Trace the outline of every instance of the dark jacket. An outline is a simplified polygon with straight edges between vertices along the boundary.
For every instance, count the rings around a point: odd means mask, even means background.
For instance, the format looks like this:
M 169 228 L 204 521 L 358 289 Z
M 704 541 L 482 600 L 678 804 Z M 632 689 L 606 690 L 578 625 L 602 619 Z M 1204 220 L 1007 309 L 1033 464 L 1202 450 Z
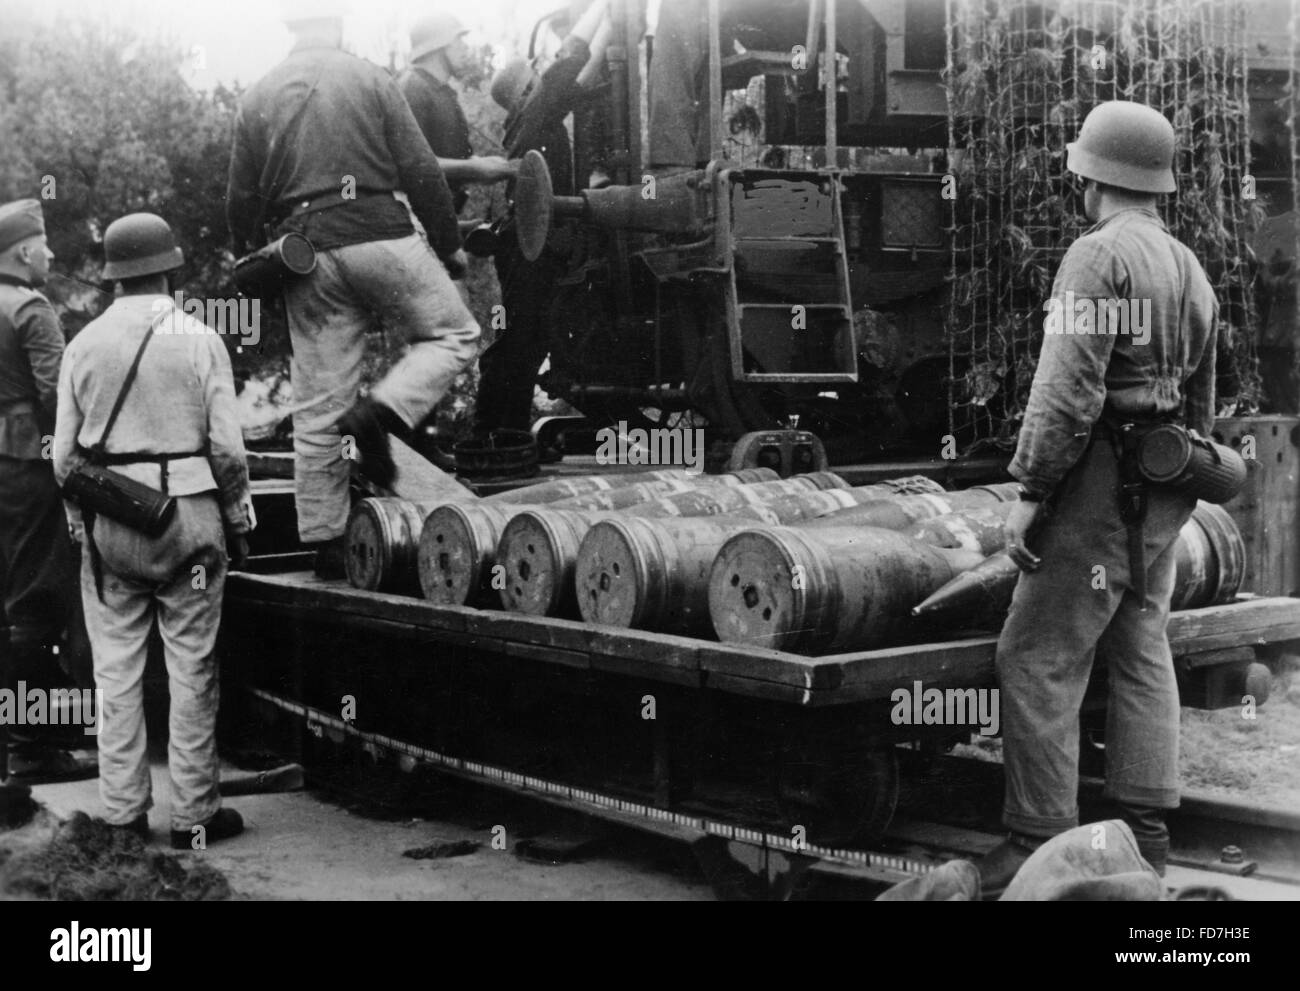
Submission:
M 58 377 L 65 341 L 58 318 L 48 300 L 39 292 L 16 279 L 0 275 L 0 457 L 28 460 L 42 460 L 42 437 L 53 432 L 57 402 Z
M 300 46 L 243 96 L 236 121 L 227 199 L 227 218 L 238 254 L 262 242 L 258 219 L 265 205 L 269 222 L 284 222 L 290 204 L 354 189 L 356 198 L 331 208 L 292 219 L 279 228 L 303 230 L 320 250 L 410 235 L 414 229 L 407 210 L 391 193 L 403 191 L 437 255 L 445 258 L 458 251 L 460 243 L 452 197 L 438 162 L 395 82 L 384 70 L 334 47 Z M 274 147 L 285 147 L 279 176 L 267 165 Z
M 398 76 L 398 84 L 427 142 L 437 156 L 442 158 L 464 160 L 473 156 L 469 125 L 454 89 L 421 67 L 411 65 Z M 465 205 L 469 193 L 460 186 L 453 185 L 454 202 L 457 212 Z

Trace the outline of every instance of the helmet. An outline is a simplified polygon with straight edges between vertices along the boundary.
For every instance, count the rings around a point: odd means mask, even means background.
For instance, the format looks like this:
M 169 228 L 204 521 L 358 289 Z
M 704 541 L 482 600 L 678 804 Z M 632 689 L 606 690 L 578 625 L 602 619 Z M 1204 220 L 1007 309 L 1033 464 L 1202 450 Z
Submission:
M 469 31 L 456 16 L 448 12 L 440 12 L 421 19 L 412 26 L 410 34 L 412 49 L 409 57 L 413 61 L 447 46 Z
M 493 78 L 490 89 L 491 97 L 499 106 L 508 111 L 514 110 L 524 95 L 529 85 L 536 80 L 536 73 L 530 62 L 523 58 L 514 58 L 498 71 Z
M 120 218 L 108 226 L 104 238 L 105 264 L 101 274 L 105 282 L 173 271 L 184 263 L 184 257 L 168 224 L 158 215 L 147 213 L 135 213 Z
M 1134 102 L 1112 101 L 1097 105 L 1085 118 L 1076 142 L 1067 144 L 1067 168 L 1079 176 L 1127 190 L 1149 193 L 1168 193 L 1176 190 L 1172 167 L 1175 144 L 1174 128 L 1164 116 L 1152 108 Z

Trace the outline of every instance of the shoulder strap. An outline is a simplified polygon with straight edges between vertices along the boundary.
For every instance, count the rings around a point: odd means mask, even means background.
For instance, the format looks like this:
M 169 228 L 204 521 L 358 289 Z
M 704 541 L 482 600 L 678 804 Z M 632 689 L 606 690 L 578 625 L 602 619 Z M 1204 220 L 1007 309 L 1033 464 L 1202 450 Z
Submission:
M 280 142 L 275 148 L 273 154 L 269 156 L 259 181 L 260 205 L 258 216 L 254 228 L 254 235 L 260 236 L 269 208 L 280 199 L 280 188 L 287 150 L 296 138 L 298 126 L 312 97 L 317 89 L 323 75 L 323 70 L 312 83 L 306 95 L 288 122 Z
M 108 437 L 124 405 L 126 398 L 135 379 L 145 351 L 156 329 L 164 318 L 175 311 L 170 309 L 160 314 L 150 324 L 140 344 L 121 386 L 100 438 L 92 450 L 98 456 L 104 456 Z

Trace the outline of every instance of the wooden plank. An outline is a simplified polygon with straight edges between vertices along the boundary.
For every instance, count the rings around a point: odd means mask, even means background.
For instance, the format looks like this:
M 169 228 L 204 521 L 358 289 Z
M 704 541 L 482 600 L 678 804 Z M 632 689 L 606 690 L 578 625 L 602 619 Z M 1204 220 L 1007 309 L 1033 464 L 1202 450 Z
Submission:
M 614 654 L 597 653 L 590 655 L 591 665 L 594 670 L 637 678 L 645 678 L 660 682 L 695 688 L 703 687 L 704 675 L 698 668 L 681 667 L 668 664 L 657 664 L 653 661 L 642 658 L 625 657 Z
M 236 574 L 228 578 L 227 593 L 235 601 L 251 599 L 297 605 L 325 613 L 336 613 L 354 617 L 378 615 L 386 618 L 432 629 L 464 630 L 471 610 L 464 607 L 438 605 L 419 598 L 358 590 L 343 583 L 323 581 L 308 573 L 268 575 Z
M 534 644 L 516 640 L 501 640 L 503 651 L 513 657 L 543 662 L 586 671 L 592 667 L 591 659 L 588 654 L 547 645 Z
M 787 684 L 752 679 L 724 673 L 707 673 L 704 687 L 747 697 L 775 701 L 803 706 L 813 704 L 816 697 L 813 692 Z
M 424 630 L 464 634 L 454 641 L 481 649 L 504 649 L 529 658 L 556 663 L 692 686 L 701 685 L 742 695 L 816 706 L 886 699 L 895 688 L 918 680 L 935 687 L 974 687 L 993 684 L 996 637 L 903 646 L 820 657 L 807 657 L 761 648 L 717 643 L 648 632 L 587 625 L 576 621 L 434 604 L 424 600 L 363 591 L 300 574 L 232 575 L 229 586 L 237 601 L 253 599 L 294 605 L 297 614 L 310 618 L 315 610 L 356 622 L 375 618 Z M 1300 599 L 1269 598 L 1175 613 L 1168 624 L 1171 643 L 1177 656 L 1280 640 L 1300 639 Z
M 710 680 L 716 674 L 736 678 L 777 683 L 799 690 L 829 690 L 838 686 L 843 678 L 838 659 L 809 657 L 758 647 L 707 642 L 700 647 L 700 663 Z
M 691 672 L 697 675 L 701 668 L 701 656 L 702 642 L 695 639 L 606 626 L 588 627 L 592 631 L 591 650 L 601 659 L 596 662 L 598 667 L 611 660 L 624 660 L 630 665 L 653 665 Z
M 580 622 L 549 617 L 538 617 L 501 610 L 476 610 L 470 610 L 467 620 L 468 629 L 504 639 L 514 639 L 584 653 L 592 649 L 594 632 L 592 628 Z

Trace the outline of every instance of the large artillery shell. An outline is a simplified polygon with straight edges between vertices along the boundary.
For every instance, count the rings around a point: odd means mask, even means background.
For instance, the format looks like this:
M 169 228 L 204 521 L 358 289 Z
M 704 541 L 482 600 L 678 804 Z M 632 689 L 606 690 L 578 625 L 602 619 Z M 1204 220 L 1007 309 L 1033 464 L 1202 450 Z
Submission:
M 815 527 L 867 526 L 906 531 L 922 520 L 984 506 L 1017 501 L 1017 486 L 1012 482 L 943 493 L 899 496 L 877 502 L 868 502 L 843 509 L 821 517 L 811 525 Z
M 513 517 L 533 507 L 526 505 L 494 505 L 482 500 L 476 503 L 452 503 L 436 506 L 426 518 L 419 542 L 418 555 L 419 584 L 424 598 L 440 604 L 484 606 L 497 604 L 499 590 L 491 587 L 496 550 L 503 528 Z
M 621 515 L 595 523 L 582 540 L 574 572 L 579 609 L 586 621 L 610 625 L 672 632 L 685 635 L 712 636 L 712 628 L 707 609 L 710 569 L 721 547 L 731 535 L 754 526 L 744 517 L 757 510 L 778 518 L 759 521 L 805 526 L 797 520 L 815 516 L 829 498 L 856 494 L 860 489 L 802 493 L 762 507 L 751 507 L 718 517 L 645 519 Z M 983 555 L 999 548 L 1005 513 L 995 506 L 975 511 L 941 517 L 917 527 L 913 536 L 936 546 L 979 550 Z M 889 489 L 879 485 L 867 498 L 877 499 Z
M 1237 595 L 1245 570 L 1245 544 L 1239 529 L 1229 513 L 1221 506 L 1201 501 L 1180 532 L 1175 551 L 1176 575 L 1171 604 L 1171 609 L 1187 609 L 1229 602 Z
M 574 592 L 573 574 L 579 546 L 587 530 L 598 521 L 610 515 L 592 511 L 565 511 L 544 507 L 518 513 L 503 527 L 495 558 L 504 569 L 504 588 L 501 592 L 501 602 L 507 610 L 532 615 L 577 617 L 578 613 Z
M 613 511 L 692 490 L 698 487 L 691 479 L 666 479 L 640 483 L 563 499 L 547 505 L 559 509 Z
M 1001 551 L 1005 545 L 1005 524 L 1014 503 L 1004 502 L 948 514 L 924 520 L 904 532 L 910 537 L 938 547 L 976 551 L 985 556 Z
M 358 503 L 350 514 L 345 533 L 345 563 L 348 580 L 355 587 L 366 590 L 415 595 L 419 588 L 418 555 L 419 541 L 424 519 L 432 506 L 395 498 L 367 498 Z
M 580 544 L 575 567 L 575 583 L 579 609 L 585 621 L 615 626 L 668 631 L 681 635 L 706 635 L 711 632 L 707 596 L 709 571 L 719 550 L 730 536 L 754 524 L 731 517 L 648 519 L 622 515 L 595 522 Z
M 682 493 L 631 507 L 627 511 L 629 515 L 656 517 L 721 515 L 755 505 L 769 504 L 786 496 L 830 489 L 847 489 L 847 483 L 837 475 L 829 472 L 813 472 L 786 479 L 735 487 L 702 489 Z
M 497 553 L 497 562 L 505 567 L 505 587 L 500 598 L 507 609 L 535 615 L 578 616 L 578 609 L 573 584 L 578 550 L 588 530 L 599 520 L 611 516 L 710 516 L 728 514 L 746 522 L 781 522 L 781 518 L 768 511 L 765 503 L 794 492 L 811 493 L 825 487 L 846 485 L 838 476 L 828 472 L 815 472 L 788 479 L 734 487 L 711 486 L 632 506 L 624 513 L 614 514 L 590 510 L 555 510 L 553 515 L 548 507 L 516 516 L 504 529 Z
M 894 501 L 903 497 L 929 494 L 940 495 L 948 494 L 939 484 L 922 475 L 870 485 L 848 488 L 834 488 L 814 493 L 799 492 L 768 503 L 768 507 L 782 524 L 827 517 L 840 511 L 861 506 Z
M 983 559 L 975 552 L 937 548 L 895 532 L 867 527 L 814 528 L 806 527 L 743 531 L 728 538 L 711 569 L 709 584 L 709 611 L 716 634 L 722 640 L 810 654 L 831 653 L 872 647 L 894 638 L 908 638 L 919 631 L 909 612 L 915 603 Z
M 1200 501 L 1178 536 L 1175 548 L 1176 577 L 1171 602 L 1171 610 L 1187 609 L 1229 602 L 1236 596 L 1244 571 L 1245 549 L 1241 535 L 1235 523 L 1222 507 Z M 944 620 L 1003 618 L 1009 607 L 1021 571 L 1004 551 L 993 556 L 936 591 L 913 609 L 913 615 Z
M 601 492 L 649 481 L 670 480 L 684 480 L 699 486 L 721 485 L 726 486 L 768 481 L 778 478 L 775 472 L 767 468 L 745 469 L 723 475 L 692 473 L 683 468 L 670 468 L 637 472 L 586 476 L 558 479 L 488 496 L 484 500 L 498 504 L 518 504 L 541 505 L 596 492 Z

